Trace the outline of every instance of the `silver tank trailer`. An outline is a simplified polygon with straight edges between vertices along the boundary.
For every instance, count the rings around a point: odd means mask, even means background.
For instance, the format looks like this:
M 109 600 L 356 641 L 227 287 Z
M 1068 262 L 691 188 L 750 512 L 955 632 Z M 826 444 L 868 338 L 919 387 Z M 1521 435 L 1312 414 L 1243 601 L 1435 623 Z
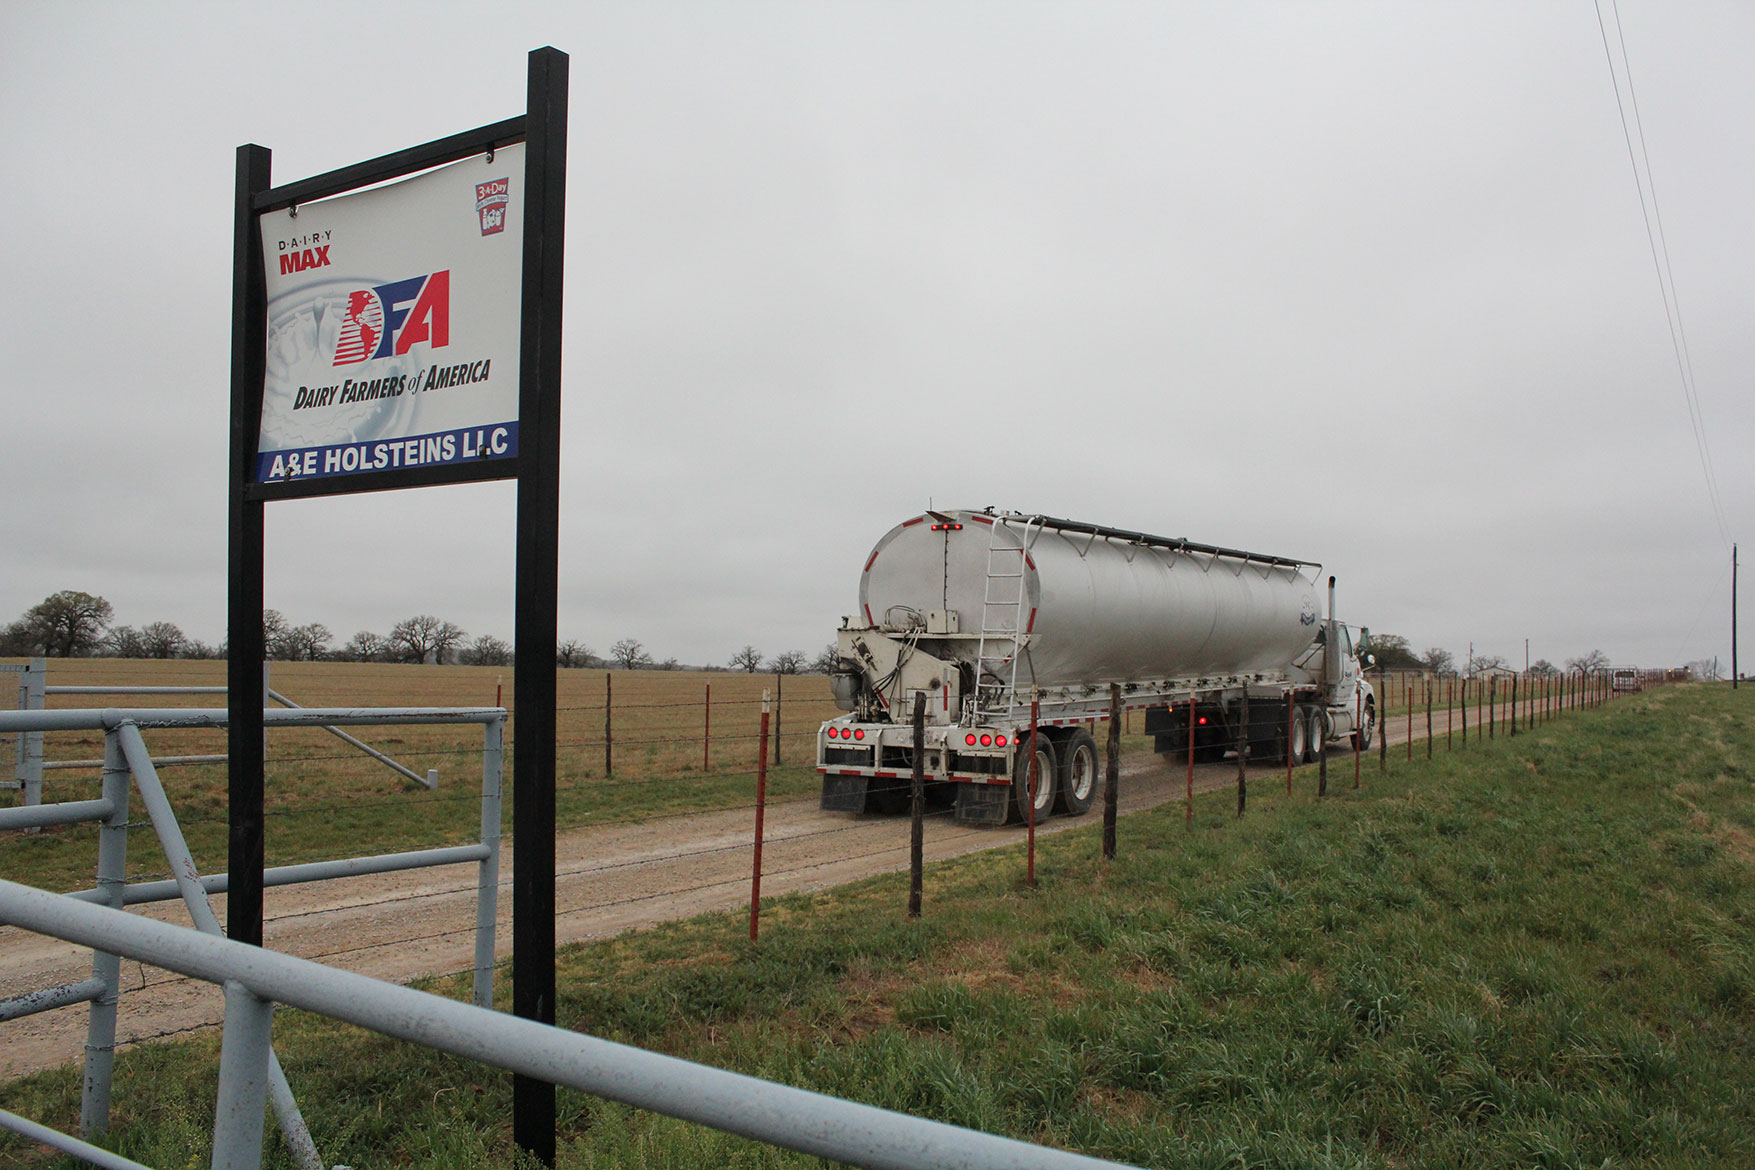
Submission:
M 877 543 L 860 580 L 863 615 L 873 626 L 923 624 L 931 611 L 955 611 L 963 638 L 941 644 L 934 653 L 973 664 L 989 582 L 990 543 L 1015 551 L 993 553 L 992 596 L 1002 603 L 986 607 L 990 627 L 1010 628 L 1014 619 L 1029 638 L 1015 678 L 1019 688 L 1284 672 L 1311 644 L 1321 627 L 1315 585 L 1302 571 L 1320 566 L 1175 541 L 1179 548 L 1145 544 L 1091 525 L 1084 531 L 1026 526 L 1026 517 L 954 511 L 919 517 L 896 526 Z M 1024 546 L 1021 606 L 1017 576 L 1018 547 Z

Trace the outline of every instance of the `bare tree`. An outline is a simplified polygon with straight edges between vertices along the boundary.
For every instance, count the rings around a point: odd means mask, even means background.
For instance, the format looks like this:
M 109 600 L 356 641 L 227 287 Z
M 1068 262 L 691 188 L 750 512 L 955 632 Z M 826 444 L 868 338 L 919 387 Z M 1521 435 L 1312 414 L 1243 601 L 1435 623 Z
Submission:
M 666 659 L 658 664 L 658 669 L 669 671 L 675 671 L 680 669 L 680 661 L 674 656 Z
M 324 657 L 329 643 L 333 636 L 330 630 L 321 623 L 311 623 L 303 626 L 286 628 L 275 641 L 273 657 L 296 661 L 316 661 Z
M 558 643 L 556 651 L 556 664 L 563 668 L 585 667 L 592 656 L 591 650 L 583 643 L 575 639 L 568 639 Z
M 811 673 L 828 674 L 834 670 L 839 660 L 839 653 L 835 643 L 828 643 L 823 649 L 811 662 L 808 669 Z
M 113 627 L 104 638 L 103 645 L 108 654 L 118 658 L 140 659 L 149 657 L 141 631 L 129 625 Z
M 1420 665 L 1425 670 L 1440 676 L 1454 674 L 1454 658 L 1450 651 L 1435 647 L 1429 647 L 1419 658 Z
M 1507 661 L 1503 656 L 1480 653 L 1476 653 L 1470 661 L 1469 669 L 1471 676 L 1490 671 L 1507 669 Z
M 806 656 L 800 651 L 791 651 L 776 655 L 770 662 L 768 668 L 772 673 L 787 675 L 793 675 L 801 673 L 807 662 Z
M 341 651 L 341 656 L 353 661 L 364 662 L 383 661 L 393 657 L 394 649 L 385 637 L 370 631 L 363 630 L 356 633 Z
M 642 643 L 638 640 L 629 638 L 620 640 L 613 644 L 610 651 L 611 658 L 623 668 L 630 670 L 651 665 L 652 657 L 644 651 Z
M 1550 678 L 1559 675 L 1559 669 L 1546 659 L 1539 659 L 1528 668 L 1531 675 L 1538 678 Z
M 63 590 L 49 596 L 26 612 L 17 624 L 24 627 L 22 633 L 33 649 L 52 657 L 72 657 L 92 654 L 100 645 L 113 614 L 113 606 L 104 598 L 73 590 Z
M 465 631 L 453 624 L 430 615 L 418 615 L 399 622 L 391 631 L 388 640 L 402 660 L 417 663 L 427 662 L 429 658 L 435 663 L 443 663 L 448 653 L 466 637 Z
M 729 659 L 729 666 L 733 668 L 740 668 L 749 673 L 754 673 L 760 668 L 762 661 L 762 654 L 752 645 L 747 644 Z
M 167 659 L 177 657 L 188 640 L 179 627 L 172 623 L 160 621 L 148 624 L 140 632 L 142 645 L 146 657 L 157 659 Z
M 505 666 L 511 661 L 511 647 L 505 642 L 491 635 L 484 634 L 477 637 L 468 647 L 463 650 L 460 657 L 465 664 L 478 665 Z
M 1607 669 L 1611 664 L 1610 658 L 1599 649 L 1593 649 L 1588 655 L 1568 659 L 1565 664 L 1570 671 L 1598 672 Z
M 271 658 L 279 657 L 280 643 L 287 631 L 288 624 L 283 614 L 278 610 L 264 608 L 263 613 L 263 641 L 265 656 Z

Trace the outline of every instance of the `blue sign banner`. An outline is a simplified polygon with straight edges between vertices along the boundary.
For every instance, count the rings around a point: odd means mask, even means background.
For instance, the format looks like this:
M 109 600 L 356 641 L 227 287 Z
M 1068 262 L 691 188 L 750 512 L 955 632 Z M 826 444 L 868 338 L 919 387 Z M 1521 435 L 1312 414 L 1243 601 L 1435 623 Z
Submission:
M 466 427 L 388 440 L 372 440 L 259 452 L 255 478 L 258 483 L 286 483 L 337 476 L 515 458 L 518 453 L 518 422 L 512 422 Z

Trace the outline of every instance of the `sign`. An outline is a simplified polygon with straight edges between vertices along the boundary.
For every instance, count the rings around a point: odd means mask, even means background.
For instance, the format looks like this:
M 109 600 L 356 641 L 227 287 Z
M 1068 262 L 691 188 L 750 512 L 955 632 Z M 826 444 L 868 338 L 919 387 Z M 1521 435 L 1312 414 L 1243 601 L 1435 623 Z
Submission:
M 516 144 L 383 186 L 260 216 L 267 296 L 267 358 L 253 483 L 278 484 L 333 478 L 335 491 L 350 491 L 345 477 L 517 458 L 522 285 L 524 144 Z

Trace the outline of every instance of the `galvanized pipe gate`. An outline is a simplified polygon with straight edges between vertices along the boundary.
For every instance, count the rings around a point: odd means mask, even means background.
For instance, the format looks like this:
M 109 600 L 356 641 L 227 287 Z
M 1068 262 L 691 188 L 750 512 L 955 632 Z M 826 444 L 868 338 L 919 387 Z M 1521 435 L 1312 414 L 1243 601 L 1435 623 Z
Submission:
M 106 734 L 101 798 L 0 809 L 0 830 L 96 821 L 100 826 L 96 889 L 52 896 L 60 905 L 94 902 L 119 912 L 126 905 L 182 897 L 199 932 L 219 938 L 222 929 L 207 896 L 229 889 L 229 874 L 199 875 L 140 729 L 224 726 L 227 711 L 205 709 L 0 711 L 0 734 L 18 731 L 21 743 L 52 730 L 101 730 Z M 468 862 L 478 865 L 473 999 L 478 1006 L 491 1008 L 498 892 L 505 710 L 498 708 L 414 709 L 302 709 L 264 712 L 266 726 L 318 726 L 333 731 L 338 725 L 480 724 L 484 727 L 480 840 L 477 844 L 326 861 L 265 870 L 261 884 L 270 886 Z M 89 1138 L 107 1130 L 120 982 L 120 951 L 106 943 L 95 946 L 91 978 L 0 1001 L 0 1021 L 80 1003 L 90 1004 L 80 1129 Z M 130 885 L 125 880 L 130 781 L 142 800 L 174 879 Z M 273 1052 L 268 1049 L 262 1071 L 264 1089 L 274 1108 L 286 1143 L 302 1170 L 321 1170 L 322 1164 Z M 133 1165 L 112 1155 L 92 1159 L 93 1147 L 61 1134 L 47 1143 L 102 1165 Z M 41 1127 L 0 1112 L 0 1126 L 35 1135 Z

